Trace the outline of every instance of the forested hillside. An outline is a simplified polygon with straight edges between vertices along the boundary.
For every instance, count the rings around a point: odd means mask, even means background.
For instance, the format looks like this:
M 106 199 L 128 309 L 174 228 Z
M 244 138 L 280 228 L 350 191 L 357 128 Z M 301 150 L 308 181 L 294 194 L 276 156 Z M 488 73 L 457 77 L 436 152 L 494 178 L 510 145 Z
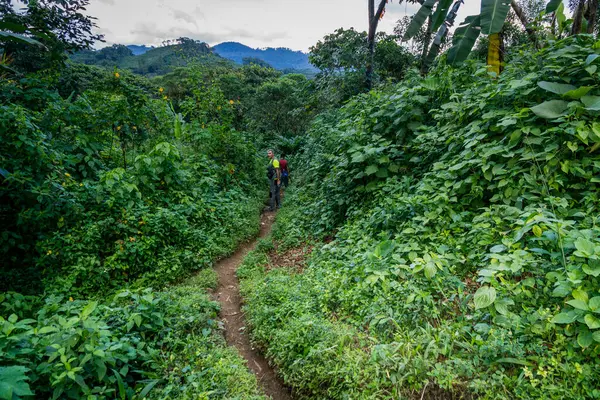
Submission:
M 312 76 L 317 72 L 316 68 L 309 63 L 308 55 L 302 52 L 283 48 L 254 49 L 240 43 L 232 42 L 222 43 L 210 48 L 206 43 L 186 38 L 179 39 L 165 42 L 163 46 L 153 48 L 142 46 L 136 46 L 114 45 L 105 47 L 99 50 L 81 50 L 70 57 L 73 61 L 90 65 L 124 68 L 138 74 L 153 76 L 160 75 L 170 72 L 177 67 L 200 63 L 212 65 L 217 64 L 227 64 L 228 59 L 238 64 L 249 64 L 253 63 L 271 67 L 281 71 L 303 73 Z
M 599 203 L 600 145 L 600 43 L 597 39 L 597 1 L 573 2 L 570 18 L 563 3 L 482 1 L 481 11 L 449 32 L 462 2 L 424 1 L 413 18 L 399 20 L 393 35 L 376 31 L 388 2 L 368 0 L 368 32 L 339 28 L 312 46 L 309 60 L 321 71 L 310 80 L 303 74 L 283 73 L 250 58 L 241 66 L 213 54 L 205 44 L 184 38 L 137 56 L 124 45 L 91 52 L 91 45 L 102 39 L 84 0 L 50 1 L 22 4 L 0 3 L 0 227 L 0 399 L 418 399 L 600 399 L 600 252 Z M 267 148 L 289 160 L 291 185 L 285 189 L 281 211 L 264 212 L 269 193 Z

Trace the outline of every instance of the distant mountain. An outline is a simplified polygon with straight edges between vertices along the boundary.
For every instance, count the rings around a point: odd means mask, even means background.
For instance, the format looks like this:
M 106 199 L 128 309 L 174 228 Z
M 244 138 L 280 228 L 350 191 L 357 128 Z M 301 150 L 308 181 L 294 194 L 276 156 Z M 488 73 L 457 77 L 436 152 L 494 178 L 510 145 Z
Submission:
M 264 66 L 270 66 L 285 73 L 296 72 L 302 73 L 310 77 L 315 75 L 317 69 L 309 63 L 307 54 L 300 51 L 296 51 L 286 48 L 277 48 L 255 49 L 236 42 L 225 42 L 211 48 L 205 43 L 186 38 L 181 38 L 168 45 L 157 47 L 152 47 L 144 45 L 121 45 L 117 44 L 97 50 L 87 50 L 81 51 L 71 56 L 73 61 L 90 65 L 97 65 L 111 68 L 115 67 L 127 69 L 139 74 L 154 76 L 167 73 L 178 67 L 187 65 L 191 62 L 198 62 L 206 64 L 226 64 L 234 62 L 239 64 L 252 63 Z
M 113 45 L 99 50 L 85 50 L 70 56 L 73 61 L 90 65 L 95 65 L 128 69 L 135 73 L 152 76 L 161 75 L 171 72 L 174 68 L 187 65 L 191 62 L 209 64 L 227 64 L 232 62 L 214 54 L 206 43 L 189 39 L 185 39 L 170 45 L 158 47 Z M 134 51 L 141 51 L 145 50 L 142 54 L 136 55 Z
M 127 45 L 126 47 L 130 49 L 135 56 L 140 55 L 141 55 L 154 48 L 153 46 L 139 45 Z
M 251 58 L 263 60 L 269 64 L 274 68 L 280 70 L 299 70 L 316 71 L 317 69 L 309 62 L 307 54 L 300 51 L 296 51 L 286 48 L 272 48 L 258 49 L 252 48 L 237 42 L 225 42 L 212 47 L 213 51 L 220 56 L 231 60 L 241 65 L 245 58 Z

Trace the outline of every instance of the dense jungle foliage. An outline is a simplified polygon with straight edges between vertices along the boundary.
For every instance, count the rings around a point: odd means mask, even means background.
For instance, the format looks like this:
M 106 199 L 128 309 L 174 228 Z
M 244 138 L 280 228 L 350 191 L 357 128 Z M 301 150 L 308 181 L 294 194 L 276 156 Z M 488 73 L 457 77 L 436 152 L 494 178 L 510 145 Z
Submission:
M 216 306 L 203 293 L 202 287 L 185 284 L 154 291 L 212 266 L 212 261 L 234 250 L 238 242 L 257 233 L 262 197 L 262 165 L 253 141 L 233 124 L 239 102 L 225 98 L 217 86 L 206 81 L 205 103 L 194 101 L 182 94 L 180 102 L 169 99 L 168 91 L 158 84 L 126 73 L 74 65 L 2 80 L 0 122 L 3 134 L 0 151 L 2 162 L 2 276 L 0 354 L 0 397 L 73 398 L 122 398 L 141 397 L 200 396 L 204 393 L 257 393 L 256 380 L 244 369 L 240 356 L 225 348 L 217 325 Z M 194 377 L 209 368 L 215 370 L 215 377 L 198 382 Z
M 321 115 L 310 129 L 306 145 L 292 163 L 301 170 L 271 238 L 248 258 L 239 273 L 254 338 L 275 362 L 287 383 L 307 398 L 573 398 L 600 398 L 600 306 L 598 250 L 600 245 L 598 186 L 600 129 L 597 63 L 600 45 L 587 35 L 563 39 L 540 51 L 524 51 L 513 56 L 498 80 L 490 80 L 486 66 L 473 62 L 455 70 L 440 66 L 426 78 L 412 77 L 395 87 L 358 96 L 344 107 Z M 272 254 L 285 255 L 289 248 L 315 246 L 303 267 L 274 268 Z
M 206 291 L 216 288 L 216 276 L 211 267 L 214 261 L 231 253 L 239 243 L 257 234 L 266 190 L 263 149 L 277 138 L 300 132 L 314 111 L 305 109 L 309 83 L 304 76 L 288 75 L 253 64 L 237 66 L 229 62 L 206 63 L 183 52 L 184 62 L 172 62 L 168 73 L 149 79 L 107 64 L 107 68 L 72 63 L 64 52 L 82 50 L 101 37 L 92 33 L 93 21 L 82 14 L 87 1 L 80 0 L 65 9 L 54 2 L 31 2 L 21 14 L 8 3 L 0 3 L 3 18 L 0 28 L 14 32 L 1 35 L 3 55 L 0 76 L 0 223 L 2 227 L 0 251 L 0 399 L 36 398 L 262 398 L 255 379 L 237 352 L 225 346 L 216 303 L 211 301 Z M 185 42 L 182 47 L 198 45 Z
M 215 56 L 207 44 L 182 37 L 133 61 L 130 50 L 120 44 L 92 53 L 89 46 L 102 39 L 86 10 L 89 0 L 27 1 L 19 11 L 10 0 L 0 0 L 0 347 L 0 399 L 217 399 L 265 399 L 242 355 L 225 343 L 218 305 L 209 295 L 218 286 L 213 264 L 259 232 L 259 216 L 268 193 L 265 149 L 289 155 L 292 181 L 272 235 L 259 243 L 238 271 L 250 336 L 265 352 L 296 397 L 346 399 L 433 398 L 600 398 L 600 242 L 598 186 L 600 179 L 600 98 L 598 70 L 600 51 L 593 0 L 572 3 L 573 18 L 567 18 L 561 1 L 506 3 L 484 0 L 481 15 L 471 16 L 449 36 L 447 28 L 461 2 L 426 0 L 413 19 L 399 21 L 394 35 L 372 32 L 373 16 L 368 33 L 340 28 L 311 47 L 310 61 L 321 70 L 312 80 L 301 74 L 279 72 L 257 58 L 238 65 Z M 489 50 L 501 34 L 506 42 L 501 59 L 491 66 Z M 500 9 L 501 19 L 486 20 L 491 5 Z

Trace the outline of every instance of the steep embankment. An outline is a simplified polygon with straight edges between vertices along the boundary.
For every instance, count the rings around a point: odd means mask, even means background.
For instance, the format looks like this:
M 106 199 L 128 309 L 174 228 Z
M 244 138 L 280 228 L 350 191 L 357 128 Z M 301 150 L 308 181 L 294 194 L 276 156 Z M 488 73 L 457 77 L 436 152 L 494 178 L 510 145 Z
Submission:
M 309 235 L 318 242 L 304 269 L 268 268 L 270 249 L 265 245 L 248 257 L 240 273 L 253 337 L 277 364 L 286 383 L 310 398 L 454 398 L 597 398 L 600 373 L 600 265 L 599 192 L 600 82 L 597 71 L 598 48 L 589 37 L 577 37 L 558 42 L 537 54 L 523 54 L 512 59 L 498 80 L 491 80 L 483 66 L 471 64 L 459 70 L 438 69 L 426 79 L 413 79 L 390 93 L 374 92 L 351 101 L 343 110 L 322 117 L 313 127 L 305 153 L 290 162 L 303 173 L 293 181 L 299 186 L 278 217 L 273 236 L 282 249 L 300 245 Z

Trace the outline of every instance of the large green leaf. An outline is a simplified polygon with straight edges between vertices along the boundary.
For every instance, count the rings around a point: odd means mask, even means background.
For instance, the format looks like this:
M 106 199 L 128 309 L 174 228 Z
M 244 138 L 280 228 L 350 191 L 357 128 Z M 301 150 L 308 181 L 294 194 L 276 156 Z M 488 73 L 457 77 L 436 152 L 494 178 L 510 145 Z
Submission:
M 431 14 L 434 6 L 437 0 L 425 0 L 420 8 L 417 12 L 413 17 L 408 27 L 403 39 L 408 40 L 415 36 L 424 24 L 426 20 Z
M 487 307 L 494 303 L 496 299 L 496 292 L 495 288 L 488 286 L 481 286 L 476 292 L 474 296 L 474 300 L 475 308 L 479 309 Z
M 579 99 L 586 95 L 589 91 L 593 89 L 593 87 L 591 86 L 583 86 L 576 89 L 567 92 L 563 95 L 565 98 L 572 99 Z
M 557 83 L 558 82 L 538 81 L 538 86 L 543 89 L 556 94 L 562 95 L 570 91 L 578 89 L 574 86 L 569 84 Z
M 600 311 L 600 296 L 595 296 L 589 300 L 589 309 L 594 312 L 596 312 Z
M 564 3 L 561 1 L 557 8 L 555 12 L 556 20 L 557 24 L 559 28 L 559 34 L 562 33 L 565 28 L 565 23 L 567 19 L 566 15 L 564 13 Z
M 4 21 L 0 21 L 0 30 L 6 31 L 8 30 L 9 31 L 21 33 L 25 33 L 28 29 L 23 25 L 11 22 Z
M 488 35 L 500 32 L 503 26 L 510 8 L 510 0 L 481 0 L 481 29 L 483 33 Z
M 577 312 L 573 311 L 569 311 L 567 312 L 562 312 L 558 314 L 551 319 L 551 323 L 552 322 L 556 324 L 569 324 L 574 322 L 578 317 L 578 316 Z
M 36 45 L 46 48 L 43 44 L 36 40 L 24 35 L 10 32 L 6 32 L 0 31 L 0 40 L 5 40 L 9 41 L 26 43 L 29 44 Z
M 453 46 L 448 50 L 447 61 L 450 64 L 454 64 L 462 62 L 468 57 L 481 31 L 480 24 L 480 15 L 475 16 L 468 16 L 465 20 L 455 31 L 453 41 Z
M 592 332 L 588 331 L 583 331 L 579 333 L 577 338 L 577 342 L 582 348 L 586 348 L 590 346 L 593 342 L 593 336 Z
M 33 396 L 34 394 L 26 381 L 29 379 L 26 374 L 29 370 L 28 368 L 17 366 L 11 366 L 9 367 L 0 367 L 0 399 L 5 399 L 9 400 L 18 399 L 22 396 Z
M 566 101 L 560 100 L 550 100 L 530 108 L 536 115 L 542 118 L 549 119 L 555 119 L 560 117 L 564 115 L 566 110 L 567 110 L 568 104 Z
M 589 329 L 593 330 L 598 329 L 600 328 L 600 319 L 591 314 L 587 314 L 584 319 Z
M 553 13 L 558 7 L 561 4 L 562 0 L 550 0 L 546 6 L 545 13 L 548 14 Z
M 435 11 L 432 16 L 432 31 L 437 31 L 438 29 L 443 23 L 446 18 L 449 9 L 451 5 L 453 0 L 440 0 L 437 6 Z
M 587 311 L 589 309 L 587 304 L 584 301 L 576 299 L 571 300 L 567 301 L 567 305 L 568 304 L 577 309 L 583 310 Z
M 596 111 L 600 111 L 600 96 L 598 96 L 586 95 L 581 98 L 581 100 L 586 107 L 587 110 Z

